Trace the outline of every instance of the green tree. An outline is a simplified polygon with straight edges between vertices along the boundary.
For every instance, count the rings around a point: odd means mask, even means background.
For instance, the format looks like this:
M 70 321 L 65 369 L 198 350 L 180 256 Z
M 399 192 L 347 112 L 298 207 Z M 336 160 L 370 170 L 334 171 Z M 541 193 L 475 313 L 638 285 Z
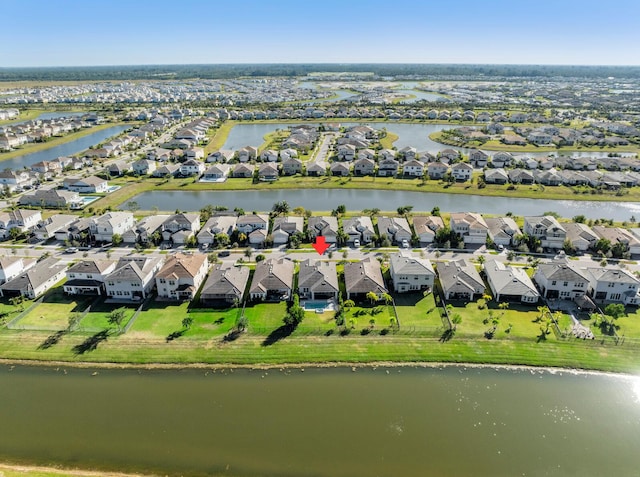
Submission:
M 300 306 L 298 293 L 293 295 L 293 300 L 283 320 L 285 324 L 290 327 L 294 328 L 303 321 L 305 312 L 303 307 Z
M 182 321 L 182 326 L 185 330 L 189 330 L 191 327 L 194 321 L 192 317 L 185 317 Z
M 391 295 L 387 293 L 383 293 L 382 296 L 382 298 L 387 305 L 391 304 L 393 301 L 393 299 Z
M 371 291 L 366 294 L 366 298 L 373 304 L 378 301 L 378 295 L 372 291 Z
M 107 319 L 108 323 L 117 327 L 119 334 L 122 330 L 122 323 L 125 317 L 125 308 L 120 308 L 111 312 L 107 315 Z
M 289 204 L 285 201 L 284 200 L 275 203 L 272 208 L 272 212 L 276 215 L 285 215 L 289 213 Z
M 612 303 L 607 305 L 604 309 L 604 313 L 612 318 L 617 319 L 626 315 L 624 304 L 620 304 Z
M 241 314 L 237 319 L 235 323 L 235 327 L 237 331 L 241 332 L 245 331 L 248 325 L 248 320 L 244 314 Z
M 413 208 L 413 206 L 409 205 L 405 205 L 397 208 L 397 211 L 398 215 L 404 216 L 406 218 Z
M 112 242 L 114 246 L 118 246 L 123 243 L 123 239 L 121 235 L 117 233 L 114 233 L 112 237 Z

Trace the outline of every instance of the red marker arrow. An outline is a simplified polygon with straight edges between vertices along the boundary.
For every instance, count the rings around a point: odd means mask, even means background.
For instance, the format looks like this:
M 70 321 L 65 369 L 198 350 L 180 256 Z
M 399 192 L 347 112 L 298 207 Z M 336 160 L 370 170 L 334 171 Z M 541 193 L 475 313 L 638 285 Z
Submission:
M 324 236 L 317 236 L 316 238 L 316 242 L 312 244 L 312 245 L 321 256 L 327 249 L 328 249 L 330 245 L 326 243 L 325 238 Z

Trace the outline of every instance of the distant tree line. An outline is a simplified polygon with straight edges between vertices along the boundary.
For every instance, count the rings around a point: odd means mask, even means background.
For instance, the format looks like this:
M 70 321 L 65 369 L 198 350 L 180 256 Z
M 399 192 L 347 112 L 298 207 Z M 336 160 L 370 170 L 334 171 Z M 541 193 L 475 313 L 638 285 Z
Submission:
M 113 66 L 61 67 L 30 67 L 0 68 L 0 81 L 61 81 L 65 80 L 86 81 L 92 80 L 179 79 L 197 78 L 210 79 L 223 79 L 243 77 L 283 76 L 288 77 L 305 76 L 311 73 L 324 72 L 336 72 L 356 73 L 371 72 L 378 76 L 420 76 L 432 79 L 458 79 L 463 75 L 466 79 L 550 77 L 593 78 L 640 78 L 640 66 L 522 65 L 426 64 L 212 64 L 210 65 L 135 65 Z

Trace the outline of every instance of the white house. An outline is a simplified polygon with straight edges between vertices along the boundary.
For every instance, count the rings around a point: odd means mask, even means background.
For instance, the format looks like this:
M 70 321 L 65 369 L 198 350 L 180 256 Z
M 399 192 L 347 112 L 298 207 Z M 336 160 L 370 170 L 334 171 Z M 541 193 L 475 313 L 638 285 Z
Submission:
M 451 173 L 455 180 L 463 182 L 470 180 L 472 176 L 473 171 L 473 167 L 469 164 L 461 162 L 454 164 L 451 168 Z
M 557 249 L 562 249 L 567 236 L 565 229 L 560 224 L 554 216 L 534 216 L 532 217 L 524 217 L 524 233 L 537 238 L 541 241 L 541 246 L 546 248 Z
M 199 160 L 193 159 L 188 159 L 180 165 L 180 174 L 184 176 L 191 176 L 195 175 L 199 177 L 201 175 L 205 172 L 206 168 L 205 164 Z
M 115 268 L 117 262 L 107 260 L 84 260 L 74 264 L 66 270 L 67 281 L 63 284 L 63 289 L 66 294 L 75 295 L 102 295 L 105 290 L 105 279 Z
M 80 193 L 102 193 L 106 192 L 109 188 L 108 182 L 105 180 L 95 176 L 90 176 L 85 178 L 79 179 L 73 182 L 68 185 L 68 189 Z
M 99 217 L 92 219 L 89 231 L 93 236 L 95 241 L 102 242 L 111 242 L 115 234 L 122 236 L 125 232 L 134 226 L 135 220 L 132 213 L 128 212 L 109 212 Z
M 36 263 L 36 264 L 0 286 L 0 295 L 4 297 L 24 296 L 25 298 L 33 299 L 43 294 L 59 282 L 64 278 L 67 265 L 58 261 L 56 258 L 51 257 Z
M 465 245 L 469 245 L 471 244 L 478 245 L 485 244 L 488 236 L 489 228 L 483 217 L 479 213 L 464 212 L 459 213 L 452 213 L 450 216 L 450 229 L 462 237 Z
M 164 262 L 164 257 L 140 256 L 127 256 L 121 258 L 117 263 L 114 271 L 107 276 L 105 281 L 106 295 L 114 299 L 132 301 L 138 301 L 146 298 L 153 288 L 155 284 L 154 278 Z
M 544 298 L 549 298 L 572 299 L 585 295 L 589 292 L 591 276 L 585 270 L 581 270 L 565 259 L 539 265 L 533 277 L 534 282 L 537 284 Z
M 640 305 L 640 280 L 626 270 L 612 267 L 587 268 L 587 270 L 592 278 L 590 283 L 593 297 L 597 302 L 611 302 L 622 303 L 626 305 Z
M 393 284 L 394 290 L 399 293 L 418 291 L 427 289 L 432 290 L 435 277 L 435 273 L 430 261 L 428 259 L 416 258 L 405 256 L 401 253 L 395 253 L 390 255 L 390 273 Z

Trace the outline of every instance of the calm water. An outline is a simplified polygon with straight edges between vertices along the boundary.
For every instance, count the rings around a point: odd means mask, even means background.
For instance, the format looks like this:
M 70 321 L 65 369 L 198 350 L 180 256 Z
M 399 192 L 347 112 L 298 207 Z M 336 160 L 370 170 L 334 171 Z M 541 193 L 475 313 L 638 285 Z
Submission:
M 503 215 L 509 212 L 519 215 L 539 215 L 549 211 L 554 211 L 564 217 L 571 217 L 582 214 L 589 218 L 612 218 L 618 221 L 629 220 L 632 215 L 640 218 L 640 203 L 624 202 L 601 202 L 512 198 L 439 193 L 427 193 L 402 191 L 341 189 L 299 189 L 289 190 L 276 189 L 256 191 L 148 191 L 136 196 L 132 200 L 136 201 L 142 210 L 153 210 L 155 206 L 160 210 L 171 211 L 177 209 L 191 211 L 197 211 L 207 204 L 225 206 L 232 210 L 237 206 L 247 211 L 269 211 L 274 203 L 285 200 L 292 208 L 300 206 L 311 210 L 332 210 L 344 203 L 349 211 L 377 208 L 387 211 L 393 211 L 404 205 L 413 205 L 413 211 L 430 211 L 437 205 L 441 210 L 450 212 L 465 211 Z
M 63 118 L 77 117 L 82 116 L 89 113 L 85 112 L 61 112 L 45 112 L 33 119 L 38 120 L 43 120 Z M 10 125 L 16 125 L 25 123 L 30 120 L 23 120 L 21 121 L 11 122 Z
M 411 145 L 421 151 L 425 150 L 435 152 L 451 147 L 434 142 L 429 139 L 429 134 L 439 131 L 459 127 L 448 124 L 430 124 L 387 122 L 365 122 L 339 121 L 343 126 L 368 125 L 377 129 L 385 128 L 389 131 L 400 136 L 393 146 L 400 148 Z M 233 150 L 248 146 L 259 147 L 264 141 L 264 136 L 278 129 L 286 129 L 295 124 L 289 123 L 242 123 L 234 126 L 230 132 L 226 141 L 222 148 Z
M 100 143 L 111 137 L 117 135 L 131 126 L 123 125 L 118 125 L 97 131 L 75 140 L 37 152 L 31 153 L 16 157 L 12 159 L 1 161 L 0 166 L 3 168 L 21 169 L 25 166 L 29 166 L 41 161 L 50 161 L 61 156 L 69 156 L 85 150 L 92 146 Z
M 6 461 L 186 475 L 276 476 L 523 476 L 638 476 L 640 436 L 640 380 L 626 377 L 448 367 L 441 369 L 315 369 L 280 371 L 144 371 L 100 370 L 96 377 L 91 369 L 0 368 L 0 423 L 0 460 Z

